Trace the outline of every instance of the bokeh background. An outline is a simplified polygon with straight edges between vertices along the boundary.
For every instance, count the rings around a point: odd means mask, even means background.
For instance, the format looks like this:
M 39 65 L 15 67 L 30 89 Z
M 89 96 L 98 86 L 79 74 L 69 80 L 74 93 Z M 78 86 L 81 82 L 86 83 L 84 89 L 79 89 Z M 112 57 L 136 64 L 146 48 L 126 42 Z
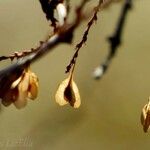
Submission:
M 133 7 L 128 16 L 123 36 L 123 42 L 119 49 L 117 54 L 105 76 L 99 81 L 95 81 L 92 77 L 92 72 L 97 65 L 104 60 L 105 55 L 108 53 L 109 45 L 106 39 L 113 33 L 120 13 L 121 7 L 123 3 L 115 3 L 98 15 L 98 21 L 91 29 L 87 44 L 81 49 L 75 73 L 75 79 L 80 90 L 82 100 L 82 104 L 80 108 L 76 110 L 69 106 L 61 107 L 56 104 L 54 99 L 54 95 L 59 84 L 67 76 L 64 74 L 65 68 L 73 54 L 75 45 L 81 38 L 87 23 L 82 24 L 75 33 L 74 43 L 70 45 L 63 44 L 57 47 L 50 53 L 32 65 L 32 69 L 39 77 L 40 84 L 39 97 L 34 101 L 30 100 L 24 109 L 18 110 L 12 105 L 7 108 L 2 106 L 0 114 L 0 149 L 8 149 L 55 150 L 75 150 L 79 149 L 86 150 L 124 150 L 128 149 L 137 150 L 149 150 L 150 146 L 150 133 L 144 133 L 140 122 L 140 115 L 143 105 L 147 103 L 150 92 L 150 50 L 150 30 L 149 32 L 150 22 L 149 18 L 150 10 L 149 8 L 150 4 L 150 0 L 133 0 Z M 42 11 L 38 0 L 0 0 L 0 55 L 6 55 L 13 52 L 37 46 L 40 40 L 45 39 L 50 31 L 49 25 Z M 92 8 L 96 4 L 96 0 L 90 1 L 86 9 Z M 11 63 L 10 61 L 5 61 L 0 64 L 1 68 Z M 72 2 L 72 8 L 79 2 L 79 0 Z

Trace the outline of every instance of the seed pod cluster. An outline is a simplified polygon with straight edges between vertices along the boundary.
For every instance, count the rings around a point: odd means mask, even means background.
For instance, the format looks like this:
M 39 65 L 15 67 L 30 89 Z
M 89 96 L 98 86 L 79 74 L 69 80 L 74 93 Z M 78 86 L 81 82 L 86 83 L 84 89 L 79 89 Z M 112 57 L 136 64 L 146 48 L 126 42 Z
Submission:
M 34 74 L 36 73 L 30 72 L 32 71 L 28 68 L 25 68 L 21 76 L 11 84 L 10 88 L 6 91 L 5 92 L 4 96 L 2 98 L 2 103 L 4 106 L 8 106 L 13 103 L 18 109 L 25 107 L 27 103 L 27 98 L 34 100 L 37 97 L 39 84 L 38 77 Z

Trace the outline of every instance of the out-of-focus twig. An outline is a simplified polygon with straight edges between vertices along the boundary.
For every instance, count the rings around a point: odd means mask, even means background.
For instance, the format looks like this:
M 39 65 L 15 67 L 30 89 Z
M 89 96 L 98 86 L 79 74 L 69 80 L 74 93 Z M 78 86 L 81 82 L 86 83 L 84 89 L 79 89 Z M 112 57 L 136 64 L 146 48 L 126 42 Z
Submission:
M 100 78 L 104 75 L 108 68 L 112 59 L 113 59 L 116 53 L 118 48 L 121 44 L 121 40 L 123 31 L 124 28 L 127 15 L 132 6 L 132 0 L 126 0 L 123 6 L 120 17 L 119 18 L 117 26 L 115 31 L 113 35 L 108 38 L 109 39 L 110 47 L 109 53 L 105 60 L 101 65 L 96 68 L 93 74 L 95 79 L 99 79 Z

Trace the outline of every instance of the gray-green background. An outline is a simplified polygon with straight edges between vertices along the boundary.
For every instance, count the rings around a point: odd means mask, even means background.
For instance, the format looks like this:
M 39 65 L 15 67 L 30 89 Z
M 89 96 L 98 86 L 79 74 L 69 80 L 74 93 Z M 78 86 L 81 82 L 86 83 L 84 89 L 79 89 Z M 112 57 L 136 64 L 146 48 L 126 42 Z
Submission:
M 32 65 L 32 70 L 39 76 L 40 85 L 39 96 L 34 102 L 30 100 L 27 106 L 21 110 L 17 110 L 13 105 L 7 108 L 3 107 L 0 116 L 0 149 L 9 149 L 54 150 L 92 150 L 124 150 L 128 149 L 137 150 L 149 150 L 150 144 L 150 133 L 144 134 L 140 122 L 140 117 L 141 109 L 146 102 L 150 94 L 150 43 L 150 30 L 149 32 L 150 22 L 149 18 L 150 10 L 150 0 L 133 0 L 134 6 L 133 10 L 129 14 L 123 36 L 123 43 L 111 65 L 109 70 L 102 80 L 96 81 L 92 79 L 91 74 L 93 70 L 104 58 L 108 51 L 109 45 L 105 38 L 113 33 L 122 3 L 116 3 L 98 15 L 98 21 L 91 29 L 87 44 L 81 49 L 75 73 L 75 80 L 80 90 L 82 100 L 82 104 L 80 108 L 76 110 L 68 106 L 60 107 L 55 103 L 54 96 L 56 90 L 59 84 L 66 76 L 64 73 L 65 67 L 72 56 L 75 44 L 81 39 L 86 23 L 83 23 L 76 33 L 76 37 L 72 46 L 64 44 L 56 48 L 46 56 Z M 39 41 L 45 38 L 49 32 L 49 25 L 45 18 L 40 6 L 38 0 L 0 0 L 0 55 L 6 55 L 19 50 L 27 49 L 37 46 Z M 1 67 L 11 62 L 1 62 Z M 97 1 L 90 1 L 90 7 Z

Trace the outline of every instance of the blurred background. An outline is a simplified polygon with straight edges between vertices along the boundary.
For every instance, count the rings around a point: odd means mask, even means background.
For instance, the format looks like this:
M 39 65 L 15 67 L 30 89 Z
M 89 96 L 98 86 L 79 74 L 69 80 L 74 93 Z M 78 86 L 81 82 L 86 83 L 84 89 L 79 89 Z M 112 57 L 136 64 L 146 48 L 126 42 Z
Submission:
M 79 55 L 75 73 L 75 80 L 80 90 L 82 101 L 82 106 L 78 109 L 74 109 L 68 105 L 61 107 L 56 104 L 54 98 L 55 93 L 60 82 L 66 78 L 65 72 L 65 68 L 73 54 L 75 44 L 80 41 L 83 32 L 86 26 L 86 22 L 82 24 L 75 33 L 75 38 L 72 45 L 63 44 L 57 47 L 47 55 L 32 65 L 32 71 L 38 75 L 40 83 L 39 97 L 34 101 L 29 100 L 27 105 L 24 109 L 18 110 L 12 105 L 9 107 L 1 107 L 0 118 L 0 149 L 7 149 L 56 150 L 75 150 L 80 149 L 85 150 L 110 150 L 124 150 L 129 149 L 142 150 L 149 150 L 150 144 L 150 133 L 144 133 L 140 122 L 140 116 L 142 107 L 147 103 L 150 92 L 150 72 L 149 68 L 150 60 L 149 58 L 150 54 L 150 33 L 149 31 L 150 21 L 148 17 L 150 13 L 150 0 L 133 0 L 133 9 L 129 12 L 123 35 L 123 44 L 119 47 L 118 52 L 105 76 L 100 81 L 95 81 L 92 77 L 92 73 L 94 69 L 99 63 L 103 61 L 109 50 L 109 44 L 106 39 L 112 34 L 116 26 L 117 20 L 120 14 L 121 8 L 123 3 L 119 2 L 114 3 L 110 7 L 99 13 L 97 23 L 91 28 L 87 44 L 81 50 Z M 0 55 L 7 55 L 14 52 L 38 46 L 40 40 L 44 40 L 50 31 L 49 25 L 42 11 L 38 0 L 0 0 Z M 96 0 L 89 2 L 86 9 L 92 8 L 96 4 Z M 0 67 L 2 68 L 10 63 L 9 59 L 8 61 L 1 62 Z M 73 8 L 79 1 L 71 2 Z

